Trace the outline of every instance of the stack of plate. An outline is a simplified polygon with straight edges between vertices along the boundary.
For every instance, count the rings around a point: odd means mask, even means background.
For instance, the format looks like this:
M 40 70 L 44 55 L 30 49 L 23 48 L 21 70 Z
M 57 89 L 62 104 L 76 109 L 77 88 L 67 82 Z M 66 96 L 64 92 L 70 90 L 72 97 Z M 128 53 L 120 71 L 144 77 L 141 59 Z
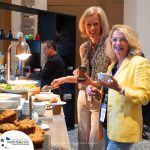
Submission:
M 25 100 L 22 108 L 22 114 L 25 115 L 29 115 L 30 113 L 29 105 L 29 101 L 27 100 Z

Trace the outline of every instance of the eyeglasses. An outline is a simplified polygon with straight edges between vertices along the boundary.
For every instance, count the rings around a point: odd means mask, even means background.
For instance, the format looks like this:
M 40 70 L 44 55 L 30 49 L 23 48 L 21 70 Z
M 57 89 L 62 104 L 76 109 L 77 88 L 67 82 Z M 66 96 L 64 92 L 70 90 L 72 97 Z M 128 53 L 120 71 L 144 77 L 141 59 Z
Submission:
M 114 43 L 118 42 L 118 41 L 122 43 L 125 42 L 127 42 L 127 39 L 125 38 L 119 38 L 113 37 L 115 38 L 111 38 L 111 42 Z

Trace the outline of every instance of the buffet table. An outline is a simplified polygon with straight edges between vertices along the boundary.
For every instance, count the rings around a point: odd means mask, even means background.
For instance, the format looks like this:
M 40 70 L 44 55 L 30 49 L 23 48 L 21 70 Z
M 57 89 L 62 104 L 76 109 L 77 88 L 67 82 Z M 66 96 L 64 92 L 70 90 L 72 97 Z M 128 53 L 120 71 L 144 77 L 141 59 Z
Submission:
M 53 112 L 52 108 L 45 111 L 44 115 L 39 117 L 39 119 L 42 123 L 44 125 L 48 125 L 49 127 L 49 129 L 45 130 L 46 135 L 45 138 L 42 148 L 36 150 L 71 150 L 70 145 L 67 130 L 66 124 L 65 122 L 65 118 L 63 110 L 64 109 L 60 106 L 59 108 L 61 107 L 61 111 L 60 114 L 54 115 Z M 8 89 L 6 88 L 7 84 L 2 84 L 1 87 L 0 92 L 9 93 L 19 93 L 19 97 L 20 95 L 21 94 L 24 99 L 22 101 L 22 99 L 19 101 L 24 102 L 16 108 L 14 109 L 19 110 L 16 112 L 20 112 L 20 110 L 24 110 L 27 111 L 27 108 L 29 109 L 31 107 L 25 107 L 24 108 L 22 107 L 27 105 L 24 105 L 26 100 L 24 100 L 29 98 L 28 97 L 29 92 L 25 92 L 25 94 L 23 91 L 28 90 L 26 89 L 13 89 L 13 85 L 11 89 Z M 31 102 L 35 101 L 34 100 L 33 97 L 32 95 Z M 23 95 L 21 93 L 23 93 L 26 97 L 23 97 Z M 20 85 L 22 88 L 22 85 L 20 81 Z M 28 103 L 30 103 L 30 98 L 29 101 Z M 22 92 L 21 92 L 21 90 L 23 90 Z M 58 113 L 57 110 L 56 113 Z M 33 95 L 33 90 L 32 93 Z M 7 94 L 6 97 L 8 96 Z M 46 97 L 48 96 L 47 94 Z M 13 102 L 9 103 L 10 104 Z M 57 108 L 56 106 L 54 107 Z M 60 105 L 60 103 L 58 104 Z M 53 109 L 55 110 L 57 109 Z M 26 115 L 25 113 L 24 115 Z M 17 86 L 18 88 L 18 85 Z
M 66 126 L 63 110 L 61 107 L 61 114 L 59 115 L 53 115 L 53 114 L 52 110 L 46 110 L 46 111 L 44 115 L 45 116 L 43 116 L 38 119 L 42 120 L 42 123 L 50 125 L 49 126 L 49 130 L 46 131 L 46 135 L 48 135 L 48 139 L 50 150 L 57 150 L 55 149 L 60 150 L 71 150 L 70 146 L 69 139 Z M 40 150 L 46 150 L 43 145 L 43 148 Z

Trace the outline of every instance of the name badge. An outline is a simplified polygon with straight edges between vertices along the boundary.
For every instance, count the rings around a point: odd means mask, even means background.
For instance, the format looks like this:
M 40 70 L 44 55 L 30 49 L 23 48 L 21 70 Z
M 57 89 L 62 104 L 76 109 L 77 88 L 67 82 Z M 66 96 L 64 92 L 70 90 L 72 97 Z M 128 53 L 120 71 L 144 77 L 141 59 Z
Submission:
M 106 115 L 106 110 L 107 112 L 106 107 L 108 106 L 104 103 L 103 103 L 101 108 L 100 119 L 101 122 L 104 122 Z

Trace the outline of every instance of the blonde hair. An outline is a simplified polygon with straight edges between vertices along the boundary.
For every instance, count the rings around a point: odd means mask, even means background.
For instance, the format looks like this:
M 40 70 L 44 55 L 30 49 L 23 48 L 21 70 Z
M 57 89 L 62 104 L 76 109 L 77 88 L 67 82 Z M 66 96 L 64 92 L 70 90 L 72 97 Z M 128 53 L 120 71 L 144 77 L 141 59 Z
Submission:
M 108 22 L 107 17 L 104 11 L 101 7 L 95 6 L 91 7 L 90 7 L 87 9 L 85 11 L 82 15 L 79 21 L 79 29 L 81 33 L 81 36 L 85 38 L 86 37 L 88 37 L 85 29 L 85 21 L 87 17 L 92 16 L 96 14 L 98 15 L 100 20 L 101 26 L 101 33 L 100 33 L 102 37 L 104 37 L 108 36 L 109 30 L 109 26 Z
M 139 41 L 137 33 L 130 27 L 126 25 L 122 25 L 118 24 L 116 26 L 115 24 L 112 28 L 106 41 L 106 52 L 108 56 L 111 56 L 109 57 L 113 60 L 116 60 L 117 59 L 115 54 L 113 50 L 112 51 L 111 41 L 112 35 L 115 30 L 117 30 L 123 33 L 128 43 L 129 47 L 129 51 L 128 55 L 141 55 L 141 49 L 142 49 L 140 41 Z

